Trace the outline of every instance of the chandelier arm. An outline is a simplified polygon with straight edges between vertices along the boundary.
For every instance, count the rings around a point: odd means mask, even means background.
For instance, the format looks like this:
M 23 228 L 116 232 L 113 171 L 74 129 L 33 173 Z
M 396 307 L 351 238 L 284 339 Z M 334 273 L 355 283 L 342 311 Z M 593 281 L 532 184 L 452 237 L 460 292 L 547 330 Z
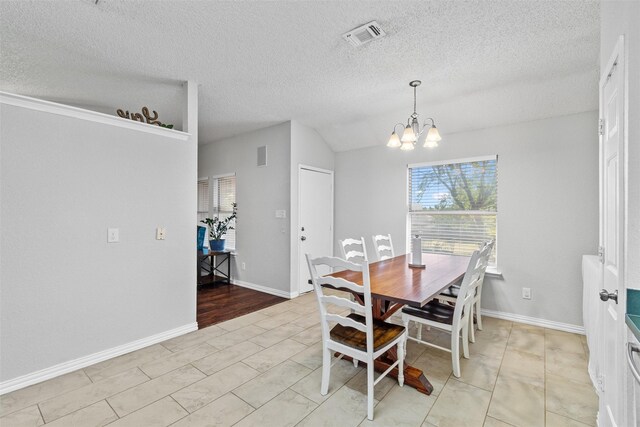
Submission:
M 402 128 L 403 130 L 405 125 L 403 123 L 399 122 L 400 123 L 396 123 L 393 128 L 393 132 L 396 132 L 396 129 L 399 124 Z
M 417 133 L 417 137 L 419 137 L 429 128 L 436 125 L 434 119 L 429 117 L 425 119 L 421 130 Z M 431 122 L 431 126 L 427 127 L 428 121 L 430 120 Z

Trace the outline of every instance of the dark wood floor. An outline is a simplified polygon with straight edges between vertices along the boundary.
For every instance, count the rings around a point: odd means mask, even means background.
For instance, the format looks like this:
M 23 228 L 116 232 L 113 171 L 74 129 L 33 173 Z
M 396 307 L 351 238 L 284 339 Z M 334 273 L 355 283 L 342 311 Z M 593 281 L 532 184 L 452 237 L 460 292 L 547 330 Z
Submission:
M 197 291 L 197 320 L 199 329 L 244 315 L 279 303 L 286 301 L 287 299 L 245 288 L 234 285 L 218 284 L 213 285 L 206 285 Z

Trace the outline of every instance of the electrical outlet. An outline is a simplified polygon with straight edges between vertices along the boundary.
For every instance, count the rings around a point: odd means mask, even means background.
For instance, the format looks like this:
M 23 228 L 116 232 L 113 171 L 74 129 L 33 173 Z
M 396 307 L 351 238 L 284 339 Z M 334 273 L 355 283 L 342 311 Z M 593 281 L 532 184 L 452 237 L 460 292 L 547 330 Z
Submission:
M 241 268 L 242 270 L 246 270 L 246 263 L 244 262 L 241 263 Z
M 166 236 L 166 229 L 163 227 L 158 227 L 156 230 L 156 239 L 159 240 L 165 240 Z
M 529 288 L 522 288 L 522 298 L 530 300 L 531 298 L 531 289 Z
M 119 242 L 119 229 L 117 228 L 108 228 L 108 243 L 115 243 Z

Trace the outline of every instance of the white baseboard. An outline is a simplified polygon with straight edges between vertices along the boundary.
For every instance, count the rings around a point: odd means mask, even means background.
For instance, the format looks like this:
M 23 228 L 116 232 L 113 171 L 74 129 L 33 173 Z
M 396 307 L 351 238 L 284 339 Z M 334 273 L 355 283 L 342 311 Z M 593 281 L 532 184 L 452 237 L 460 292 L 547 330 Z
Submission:
M 19 389 L 77 370 L 111 358 L 143 348 L 187 333 L 198 329 L 197 323 L 192 323 L 183 326 L 115 347 L 69 361 L 6 381 L 0 382 L 0 395 Z
M 259 285 L 252 283 L 234 279 L 232 279 L 231 282 L 236 285 L 261 292 L 270 294 L 276 296 L 289 299 L 293 298 L 293 294 L 285 291 L 275 289 L 261 285 Z
M 491 310 L 484 309 L 480 310 L 483 316 L 492 317 L 535 326 L 552 329 L 573 333 L 585 335 L 584 327 L 576 325 L 558 322 L 516 314 Z

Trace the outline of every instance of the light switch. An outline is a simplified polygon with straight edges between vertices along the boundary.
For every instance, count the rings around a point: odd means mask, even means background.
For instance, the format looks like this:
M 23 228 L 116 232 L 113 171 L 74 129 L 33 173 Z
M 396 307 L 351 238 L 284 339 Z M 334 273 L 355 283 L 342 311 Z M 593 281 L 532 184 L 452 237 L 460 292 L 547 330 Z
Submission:
M 119 229 L 117 228 L 108 228 L 108 243 L 115 243 L 119 242 Z
M 159 240 L 165 240 L 166 236 L 166 229 L 163 227 L 157 227 L 156 232 L 156 239 Z
M 278 218 L 286 218 L 286 210 L 276 210 L 275 213 L 275 217 Z

